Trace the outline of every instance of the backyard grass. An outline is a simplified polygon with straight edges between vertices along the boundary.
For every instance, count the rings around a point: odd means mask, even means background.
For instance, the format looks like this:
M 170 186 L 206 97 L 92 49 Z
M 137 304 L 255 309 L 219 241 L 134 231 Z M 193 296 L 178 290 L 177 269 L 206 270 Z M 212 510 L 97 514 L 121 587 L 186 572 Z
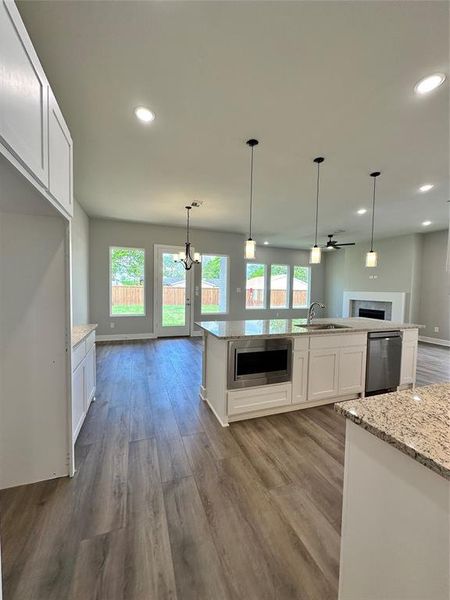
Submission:
M 112 306 L 112 315 L 139 315 L 144 316 L 144 307 L 139 304 L 120 304 Z
M 163 327 L 180 326 L 185 326 L 185 309 L 184 305 L 165 305 L 163 308 Z M 128 305 L 124 304 L 112 306 L 112 315 L 136 315 L 145 316 L 143 305 L 133 304 Z M 219 305 L 206 305 L 202 307 L 202 314 L 219 313 Z

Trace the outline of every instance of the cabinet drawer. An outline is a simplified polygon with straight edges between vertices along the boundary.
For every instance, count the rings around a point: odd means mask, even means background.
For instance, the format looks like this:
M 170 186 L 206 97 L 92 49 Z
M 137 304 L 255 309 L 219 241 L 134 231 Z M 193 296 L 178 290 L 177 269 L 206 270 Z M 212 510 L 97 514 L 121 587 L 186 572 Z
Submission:
M 81 342 L 73 349 L 72 354 L 72 370 L 74 371 L 81 362 L 83 359 L 86 353 L 86 340 L 84 340 Z
M 409 330 L 403 330 L 402 335 L 403 342 L 413 342 L 418 340 L 418 329 L 411 329 Z
M 252 412 L 291 404 L 291 384 L 283 384 L 281 385 L 275 385 L 260 387 L 249 389 L 232 391 L 228 392 L 228 413 L 230 416 Z
M 367 344 L 367 333 L 358 333 L 356 334 L 334 334 L 311 336 L 310 341 L 310 349 L 340 348 L 351 346 L 363 346 Z
M 294 340 L 294 350 L 308 350 L 309 346 L 309 336 L 301 335 L 303 336 L 295 337 Z
M 95 343 L 95 331 L 94 331 L 88 335 L 85 341 L 86 343 L 86 354 L 88 353 Z

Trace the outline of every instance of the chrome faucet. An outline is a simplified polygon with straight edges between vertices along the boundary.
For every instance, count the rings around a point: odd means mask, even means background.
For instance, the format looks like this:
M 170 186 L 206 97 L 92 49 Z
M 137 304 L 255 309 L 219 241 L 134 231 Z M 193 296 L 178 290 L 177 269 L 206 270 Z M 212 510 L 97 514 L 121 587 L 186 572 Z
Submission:
M 316 306 L 320 308 L 325 309 L 325 305 L 319 302 L 312 302 L 308 310 L 307 323 L 307 325 L 311 324 L 312 321 L 315 316 L 315 308 Z

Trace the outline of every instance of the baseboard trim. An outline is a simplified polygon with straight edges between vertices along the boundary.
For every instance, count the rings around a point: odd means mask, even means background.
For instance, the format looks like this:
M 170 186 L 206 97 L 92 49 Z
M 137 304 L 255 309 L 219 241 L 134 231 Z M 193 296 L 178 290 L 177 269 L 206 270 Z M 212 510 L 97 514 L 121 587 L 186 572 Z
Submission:
M 438 345 L 448 347 L 450 347 L 450 340 L 441 339 L 439 338 L 435 338 L 423 336 L 419 336 L 418 340 L 421 342 Z
M 96 341 L 100 342 L 107 341 L 128 341 L 137 340 L 156 339 L 157 336 L 153 333 L 145 333 L 141 334 L 124 334 L 102 335 L 96 335 Z
M 201 331 L 194 330 L 190 335 L 192 337 L 197 337 L 197 336 L 199 337 L 203 335 L 203 331 L 199 330 Z

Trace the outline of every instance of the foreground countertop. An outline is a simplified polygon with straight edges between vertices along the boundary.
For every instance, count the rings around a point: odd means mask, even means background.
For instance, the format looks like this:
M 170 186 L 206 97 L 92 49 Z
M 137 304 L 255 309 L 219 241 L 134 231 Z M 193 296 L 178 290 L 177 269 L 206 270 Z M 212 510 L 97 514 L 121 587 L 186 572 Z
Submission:
M 335 404 L 335 409 L 353 422 L 400 450 L 443 477 L 450 480 L 450 383 L 444 383 L 365 398 Z
M 89 334 L 97 328 L 97 324 L 87 324 L 85 325 L 80 325 L 72 327 L 72 348 L 73 348 L 86 338 Z
M 268 337 L 272 336 L 287 337 L 303 335 L 345 334 L 349 333 L 362 332 L 392 330 L 417 329 L 420 325 L 357 317 L 341 318 L 314 319 L 313 323 L 346 325 L 347 329 L 313 330 L 307 329 L 301 325 L 306 325 L 306 319 L 237 320 L 233 321 L 202 321 L 195 323 L 202 329 L 220 339 L 230 339 Z

